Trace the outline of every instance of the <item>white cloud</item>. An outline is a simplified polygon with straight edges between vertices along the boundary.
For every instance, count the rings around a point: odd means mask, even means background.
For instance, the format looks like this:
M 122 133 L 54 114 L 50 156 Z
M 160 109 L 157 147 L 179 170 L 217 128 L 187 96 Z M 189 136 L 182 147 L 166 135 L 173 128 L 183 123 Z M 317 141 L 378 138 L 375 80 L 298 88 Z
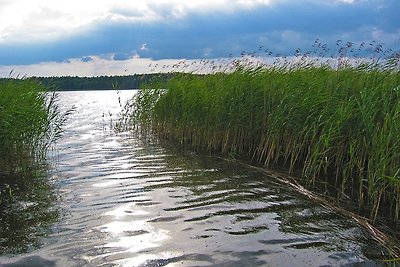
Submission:
M 140 48 L 141 51 L 145 51 L 150 50 L 147 48 L 147 44 L 145 43 L 143 43 Z
M 182 60 L 177 59 L 155 60 L 148 58 L 143 58 L 133 57 L 126 60 L 113 60 L 114 56 L 115 55 L 111 54 L 106 56 L 89 56 L 81 58 L 74 58 L 61 62 L 46 62 L 28 65 L 20 65 L 0 66 L 0 77 L 8 77 L 11 71 L 12 71 L 14 78 L 16 75 L 29 77 L 34 76 L 86 76 L 119 75 L 150 73 L 153 72 L 167 72 L 175 69 L 171 68 Z
M 148 22 L 171 18 L 176 19 L 182 18 L 191 12 L 208 12 L 212 11 L 225 12 L 231 12 L 241 9 L 250 9 L 258 6 L 270 4 L 273 0 L 158 0 L 141 0 L 131 1 L 109 0 L 84 1 L 80 0 L 61 0 L 57 1 L 51 0 L 26 0 L 4 1 L 0 1 L 0 43 L 11 42 L 28 42 L 42 40 L 47 40 L 50 38 L 59 38 L 72 33 L 89 26 L 96 22 L 105 20 L 114 21 Z
M 384 40 L 385 44 L 386 45 L 395 47 L 397 44 L 397 48 L 400 44 L 400 29 L 391 33 L 385 32 L 383 30 L 376 27 L 375 26 L 371 32 L 372 40 Z
M 104 6 L 96 5 L 89 5 L 87 1 L 83 1 L 69 0 L 69 2 L 63 1 L 54 1 L 42 0 L 30 1 L 18 0 L 0 7 L 0 42 L 12 41 L 14 42 L 19 41 L 26 42 L 52 38 L 60 36 L 75 30 L 84 25 L 88 25 L 94 19 L 106 11 Z

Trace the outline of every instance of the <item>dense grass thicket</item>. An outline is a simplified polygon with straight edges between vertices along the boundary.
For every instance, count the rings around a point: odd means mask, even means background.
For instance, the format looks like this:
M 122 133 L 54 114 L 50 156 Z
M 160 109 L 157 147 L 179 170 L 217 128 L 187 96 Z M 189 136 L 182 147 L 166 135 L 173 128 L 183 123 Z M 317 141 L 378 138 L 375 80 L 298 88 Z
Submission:
M 58 219 L 58 211 L 52 208 L 53 201 L 56 199 L 46 175 L 47 170 L 44 157 L 49 147 L 62 133 L 61 127 L 64 123 L 69 112 L 61 112 L 58 107 L 57 94 L 46 92 L 46 88 L 33 80 L 25 79 L 1 79 L 0 84 L 0 226 L 0 254 L 9 253 L 24 253 L 41 245 L 40 240 L 50 229 L 51 224 Z
M 137 94 L 123 123 L 132 123 L 142 128 L 149 126 L 158 135 L 203 149 L 233 156 L 244 156 L 267 167 L 284 167 L 291 173 L 296 173 L 307 186 L 312 187 L 322 183 L 331 194 L 333 187 L 337 200 L 356 202 L 362 212 L 367 212 L 370 218 L 376 219 L 378 214 L 383 214 L 398 223 L 400 215 L 400 73 L 393 60 L 390 65 L 362 64 L 355 66 L 348 64 L 335 67 L 307 62 L 303 64 L 244 67 L 237 64 L 236 70 L 228 72 L 217 72 L 209 74 L 178 73 L 166 83 L 154 83 L 143 89 Z
M 62 131 L 61 127 L 64 123 L 69 112 L 64 113 L 60 112 L 57 103 L 57 94 L 46 92 L 46 88 L 33 80 L 23 79 L 7 79 L 0 82 L 0 174 L 0 178 L 9 175 L 23 169 L 40 157 L 44 155 L 49 145 L 59 137 Z

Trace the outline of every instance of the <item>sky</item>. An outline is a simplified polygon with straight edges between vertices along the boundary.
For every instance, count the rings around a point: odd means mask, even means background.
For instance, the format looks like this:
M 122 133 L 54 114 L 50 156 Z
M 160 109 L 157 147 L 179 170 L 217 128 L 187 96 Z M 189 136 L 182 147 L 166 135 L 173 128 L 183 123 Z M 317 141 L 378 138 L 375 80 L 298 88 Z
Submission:
M 341 40 L 340 46 L 352 41 L 357 46 L 363 43 L 383 44 L 384 49 L 400 50 L 400 19 L 398 15 L 400 8 L 400 0 L 129 0 L 0 0 L 0 77 L 7 77 L 11 75 L 34 76 L 92 76 L 133 74 L 160 71 L 153 66 L 171 66 L 176 62 L 183 60 L 215 59 L 239 56 L 243 52 L 249 53 L 255 51 L 259 54 L 267 55 L 270 51 L 275 55 L 292 56 L 298 48 L 304 51 L 312 50 L 316 40 L 330 48 L 326 56 L 337 51 L 337 41 Z

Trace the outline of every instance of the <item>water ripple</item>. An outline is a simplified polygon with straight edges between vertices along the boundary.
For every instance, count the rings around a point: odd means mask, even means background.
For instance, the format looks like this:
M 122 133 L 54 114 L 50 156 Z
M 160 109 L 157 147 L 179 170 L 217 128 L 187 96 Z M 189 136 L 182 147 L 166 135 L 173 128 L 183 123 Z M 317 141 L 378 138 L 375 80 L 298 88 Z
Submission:
M 324 208 L 311 203 L 259 173 L 216 158 L 187 153 L 163 146 L 155 140 L 143 140 L 128 133 L 113 134 L 108 121 L 98 114 L 116 114 L 119 106 L 114 92 L 66 92 L 61 95 L 66 106 L 73 102 L 78 108 L 52 156 L 56 166 L 53 174 L 60 197 L 58 206 L 61 211 L 61 217 L 54 227 L 53 233 L 44 241 L 46 245 L 30 254 L 19 257 L 0 258 L 8 266 L 19 266 L 31 257 L 34 262 L 43 262 L 45 266 L 335 266 L 381 265 L 378 261 L 372 261 L 363 254 L 367 250 L 370 256 L 379 255 L 376 245 L 353 223 Z M 116 103 L 110 104 L 113 95 Z

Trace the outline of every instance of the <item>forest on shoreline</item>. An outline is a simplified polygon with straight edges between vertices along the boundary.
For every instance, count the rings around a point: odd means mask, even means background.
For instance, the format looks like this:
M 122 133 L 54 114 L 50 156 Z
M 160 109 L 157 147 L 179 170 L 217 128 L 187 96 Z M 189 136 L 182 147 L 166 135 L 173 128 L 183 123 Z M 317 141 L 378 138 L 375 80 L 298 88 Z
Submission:
M 81 90 L 108 90 L 115 89 L 119 90 L 132 89 L 139 89 L 143 84 L 147 84 L 154 79 L 160 80 L 167 79 L 172 74 L 162 73 L 164 74 L 156 73 L 150 74 L 138 74 L 118 76 L 107 76 L 87 77 L 71 76 L 49 77 L 32 77 L 26 78 L 37 81 L 46 87 L 52 90 L 68 91 Z M 0 78 L 0 82 L 10 80 L 18 79 L 20 78 Z

